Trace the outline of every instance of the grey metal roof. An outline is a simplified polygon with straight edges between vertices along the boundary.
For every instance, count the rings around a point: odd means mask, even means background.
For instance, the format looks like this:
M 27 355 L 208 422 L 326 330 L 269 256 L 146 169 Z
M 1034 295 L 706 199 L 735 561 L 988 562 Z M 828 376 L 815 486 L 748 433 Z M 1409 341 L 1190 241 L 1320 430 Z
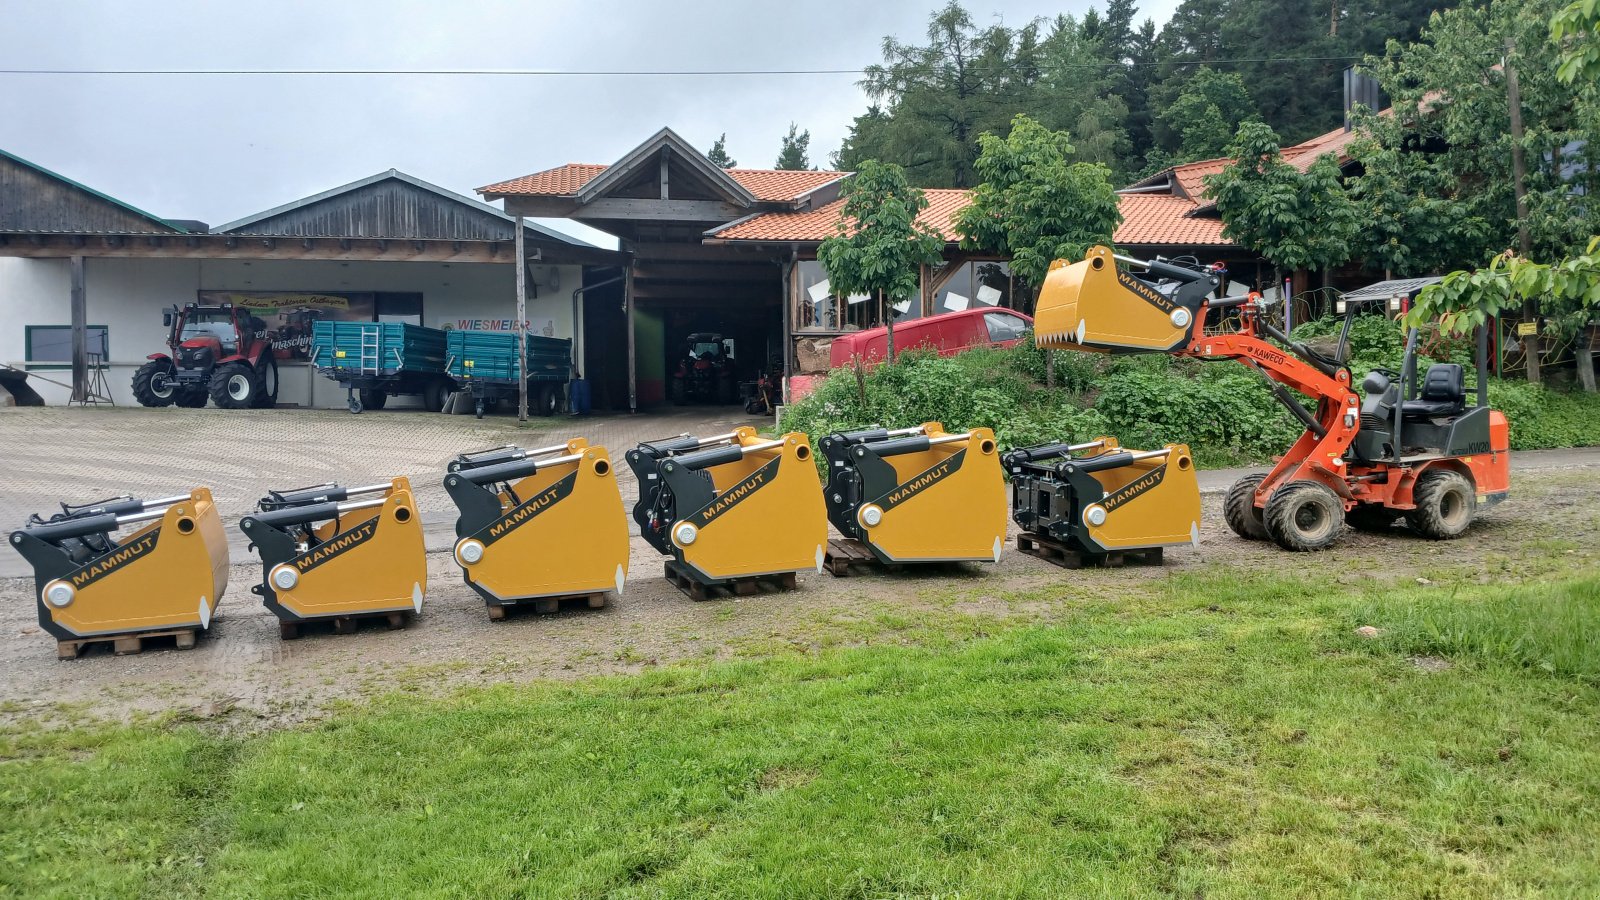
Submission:
M 1394 296 L 1412 297 L 1426 286 L 1442 281 L 1442 276 L 1429 276 L 1416 278 L 1387 280 L 1368 285 L 1342 295 L 1347 300 L 1365 300 L 1387 298 Z
M 392 168 L 383 172 L 213 228 L 212 233 L 276 236 L 496 241 L 514 239 L 514 218 L 488 204 L 448 190 Z M 543 239 L 585 249 L 601 249 L 592 244 L 531 222 L 524 222 L 525 230 Z
M 188 233 L 187 229 L 6 151 L 0 149 L 0 232 L 12 233 L 105 234 L 157 234 Z

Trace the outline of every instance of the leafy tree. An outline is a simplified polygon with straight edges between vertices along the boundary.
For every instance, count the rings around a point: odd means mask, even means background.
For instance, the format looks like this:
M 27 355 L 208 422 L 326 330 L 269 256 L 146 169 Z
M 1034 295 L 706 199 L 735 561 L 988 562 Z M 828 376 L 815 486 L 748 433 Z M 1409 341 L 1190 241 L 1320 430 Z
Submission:
M 1363 260 L 1367 267 L 1384 273 L 1385 278 L 1414 276 L 1448 269 L 1471 257 L 1488 229 L 1486 223 L 1470 214 L 1469 208 L 1455 198 L 1461 186 L 1428 155 L 1384 147 L 1369 139 L 1354 146 L 1351 154 L 1363 164 L 1363 173 L 1349 183 L 1349 192 L 1356 205 L 1361 226 L 1354 240 L 1354 256 Z
M 924 192 L 910 185 L 899 166 L 869 160 L 859 165 L 855 175 L 845 182 L 840 192 L 844 202 L 835 235 L 820 243 L 817 257 L 827 271 L 834 292 L 841 295 L 862 294 L 877 297 L 888 329 L 888 348 L 891 362 L 894 358 L 893 327 L 887 305 L 919 294 L 921 266 L 940 263 L 945 239 L 916 218 L 929 205 Z
M 1554 15 L 1551 21 L 1551 38 L 1560 45 L 1561 57 L 1557 73 L 1557 78 L 1565 84 L 1594 85 L 1600 82 L 1600 0 L 1575 0 Z
M 1013 30 L 1000 24 L 980 29 L 966 10 L 953 0 L 930 17 L 925 45 L 906 44 L 890 36 L 883 41 L 883 62 L 866 67 L 861 85 L 873 102 L 881 105 L 882 116 L 858 118 L 837 163 L 851 169 L 873 154 L 900 164 L 914 184 L 965 188 L 975 182 L 972 165 L 977 155 L 977 136 L 985 131 L 1002 129 L 1012 113 L 1031 104 L 1039 74 L 1040 46 L 1037 22 Z
M 1157 130 L 1161 145 L 1176 152 L 1179 158 L 1191 161 L 1219 157 L 1231 141 L 1242 123 L 1260 119 L 1245 83 L 1237 74 L 1220 72 L 1201 66 L 1184 85 L 1179 94 L 1157 117 Z
M 737 166 L 737 161 L 727 154 L 725 144 L 727 135 L 723 132 L 714 143 L 707 157 L 712 163 L 724 169 L 729 169 Z
M 989 133 L 980 137 L 981 153 L 975 165 L 982 179 L 970 203 L 956 219 L 964 248 L 990 251 L 1009 256 L 1011 273 L 1035 293 L 1042 285 L 1051 263 L 1058 259 L 1080 260 L 1092 244 L 1110 244 L 1111 236 L 1121 217 L 1109 170 L 1098 163 L 1072 162 L 1075 154 L 1068 132 L 1050 130 L 1025 115 L 1017 115 L 1007 137 Z
M 806 170 L 812 168 L 808 155 L 810 136 L 809 130 L 799 132 L 796 123 L 791 123 L 788 133 L 782 140 L 781 148 L 774 168 L 781 170 Z
M 1224 223 L 1224 236 L 1261 254 L 1275 266 L 1275 279 L 1281 270 L 1325 270 L 1350 259 L 1351 244 L 1359 226 L 1356 208 L 1343 189 L 1339 168 L 1331 156 L 1321 156 L 1304 173 L 1282 159 L 1276 133 L 1267 124 L 1256 122 L 1243 124 L 1226 153 L 1236 161 L 1219 173 L 1206 177 L 1207 195 L 1214 200 Z

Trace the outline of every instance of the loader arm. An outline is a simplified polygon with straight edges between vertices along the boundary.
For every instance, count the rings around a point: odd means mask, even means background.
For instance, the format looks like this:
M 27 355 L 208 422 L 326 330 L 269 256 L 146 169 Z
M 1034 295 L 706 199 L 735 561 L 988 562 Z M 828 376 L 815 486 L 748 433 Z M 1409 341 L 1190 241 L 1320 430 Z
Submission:
M 1264 375 L 1277 398 L 1307 429 L 1257 488 L 1256 502 L 1260 506 L 1278 485 L 1294 479 L 1313 479 L 1331 488 L 1348 505 L 1355 503 L 1344 469 L 1346 451 L 1359 430 L 1359 398 L 1352 388 L 1349 371 L 1319 357 L 1273 328 L 1263 317 L 1267 305 L 1257 296 L 1215 300 L 1208 298 L 1217 281 L 1208 273 L 1168 263 L 1145 263 L 1116 256 L 1108 247 L 1093 247 L 1082 262 L 1052 267 L 1041 292 L 1035 314 L 1037 346 L 1047 349 L 1118 353 L 1159 353 L 1210 360 L 1237 360 Z M 1215 335 L 1205 334 L 1206 315 L 1213 309 L 1238 309 L 1242 320 L 1238 331 Z M 1117 269 L 1118 261 L 1144 266 L 1162 284 L 1154 284 Z M 1291 389 L 1314 399 L 1317 408 L 1311 413 L 1292 396 Z

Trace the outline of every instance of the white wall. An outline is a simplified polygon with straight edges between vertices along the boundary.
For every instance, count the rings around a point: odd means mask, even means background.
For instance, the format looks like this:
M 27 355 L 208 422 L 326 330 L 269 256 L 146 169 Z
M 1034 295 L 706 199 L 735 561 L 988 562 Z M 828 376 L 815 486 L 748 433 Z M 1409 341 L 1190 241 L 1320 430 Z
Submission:
M 423 325 L 460 327 L 460 319 L 514 319 L 516 274 L 509 264 L 88 258 L 85 265 L 88 324 L 107 326 L 111 363 L 106 377 L 116 404 L 136 404 L 129 387 L 133 373 L 148 354 L 165 351 L 161 309 L 193 301 L 201 290 L 413 292 L 423 293 Z M 70 271 L 66 259 L 29 259 L 0 257 L 0 361 L 24 369 L 26 325 L 70 325 Z M 535 266 L 537 286 L 530 282 L 527 312 L 531 330 L 564 338 L 574 337 L 572 292 L 582 285 L 582 272 L 579 266 Z M 284 365 L 280 371 L 280 402 L 334 408 L 344 406 L 344 394 L 336 384 L 303 365 Z M 69 389 L 44 382 L 39 377 L 70 383 L 70 372 L 33 367 L 39 376 L 29 381 L 50 405 L 67 403 Z M 560 285 L 555 291 L 547 287 L 552 268 Z M 411 398 L 396 398 L 394 405 L 405 404 Z

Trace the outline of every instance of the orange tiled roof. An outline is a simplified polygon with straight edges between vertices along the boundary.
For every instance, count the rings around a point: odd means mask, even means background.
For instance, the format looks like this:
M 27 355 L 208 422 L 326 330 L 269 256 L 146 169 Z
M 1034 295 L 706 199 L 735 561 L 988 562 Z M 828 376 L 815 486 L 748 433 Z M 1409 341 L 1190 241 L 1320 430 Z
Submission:
M 793 212 L 782 211 L 759 214 L 734 223 L 715 232 L 712 237 L 716 239 L 785 242 L 819 242 L 835 235 L 844 200 L 837 200 L 809 211 Z M 918 222 L 931 228 L 950 242 L 958 240 L 954 222 L 956 214 L 970 202 L 971 191 L 962 189 L 928 189 L 924 191 L 930 204 L 918 217 Z
M 586 184 L 609 167 L 604 164 L 568 164 L 562 166 L 479 188 L 478 192 L 482 194 L 511 195 L 535 195 L 564 196 L 576 194 Z
M 767 170 L 734 168 L 726 171 L 760 201 L 784 201 L 793 199 L 845 176 L 846 172 L 801 170 Z
M 1222 235 L 1223 224 L 1219 217 L 1195 215 L 1202 207 L 1182 197 L 1157 194 L 1119 194 L 1119 207 L 1124 219 L 1114 233 L 1113 240 L 1116 245 L 1211 246 L 1232 246 L 1232 242 Z
M 486 195 L 517 196 L 569 196 L 577 194 L 590 181 L 605 171 L 609 166 L 602 164 L 568 164 L 518 178 L 482 187 L 479 192 Z M 729 169 L 728 174 L 761 201 L 784 201 L 791 200 L 847 174 L 843 172 L 745 169 Z
M 1125 219 L 1112 238 L 1119 245 L 1192 245 L 1228 246 L 1232 243 L 1221 236 L 1222 222 L 1217 218 L 1191 215 L 1197 208 L 1196 204 L 1183 198 L 1164 195 L 1121 195 L 1118 203 Z M 711 237 L 721 240 L 810 243 L 822 241 L 835 234 L 843 204 L 840 200 L 810 211 L 800 212 L 773 212 L 756 215 L 718 230 Z M 959 189 L 927 189 L 929 207 L 919 215 L 918 221 L 931 227 L 951 244 L 959 240 L 955 225 L 956 216 L 971 200 L 971 191 Z

